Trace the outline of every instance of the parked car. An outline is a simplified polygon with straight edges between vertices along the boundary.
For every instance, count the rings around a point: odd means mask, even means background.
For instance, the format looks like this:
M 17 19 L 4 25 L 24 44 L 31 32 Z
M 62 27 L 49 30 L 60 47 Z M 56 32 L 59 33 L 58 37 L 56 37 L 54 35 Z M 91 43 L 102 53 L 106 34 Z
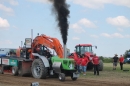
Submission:
M 128 51 L 127 56 L 124 61 L 124 65 L 126 63 L 129 63 L 130 65 L 130 51 L 129 53 Z
M 128 59 L 127 57 L 124 61 L 124 65 L 126 63 L 130 63 L 130 56 Z

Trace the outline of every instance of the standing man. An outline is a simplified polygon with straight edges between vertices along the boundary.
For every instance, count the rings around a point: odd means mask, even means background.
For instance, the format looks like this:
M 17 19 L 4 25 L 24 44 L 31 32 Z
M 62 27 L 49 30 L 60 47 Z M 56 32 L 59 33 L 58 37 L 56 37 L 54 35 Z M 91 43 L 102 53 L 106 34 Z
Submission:
M 76 60 L 76 64 L 78 73 L 81 73 L 82 72 L 81 67 L 81 58 L 79 56 Z
M 124 58 L 121 54 L 119 60 L 120 63 L 120 67 L 122 71 L 123 70 L 123 66 Z
M 99 75 L 99 58 L 98 55 L 97 57 L 95 53 L 93 59 L 92 57 L 92 62 L 94 66 L 94 75 L 97 75 L 95 74 Z
M 116 53 L 115 56 L 113 58 L 113 70 L 116 70 L 118 59 L 117 55 L 118 56 Z
M 86 75 L 87 65 L 89 61 L 88 58 L 83 55 L 81 62 L 81 64 L 83 75 Z

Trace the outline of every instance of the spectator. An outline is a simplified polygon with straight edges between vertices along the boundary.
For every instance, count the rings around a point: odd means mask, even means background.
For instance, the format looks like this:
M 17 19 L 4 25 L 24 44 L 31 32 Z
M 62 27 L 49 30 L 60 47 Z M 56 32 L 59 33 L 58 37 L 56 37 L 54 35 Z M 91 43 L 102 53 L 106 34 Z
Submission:
M 118 59 L 117 55 L 118 56 L 116 53 L 115 56 L 113 58 L 113 70 L 116 70 Z
M 92 57 L 92 62 L 94 66 L 94 75 L 97 75 L 95 74 L 99 75 L 99 58 L 98 55 L 97 57 L 95 53 L 93 59 Z
M 86 75 L 87 65 L 89 61 L 87 57 L 83 56 L 81 62 L 81 64 L 83 75 Z
M 124 58 L 121 54 L 119 59 L 120 65 L 120 69 L 123 70 L 123 66 Z
M 76 65 L 78 73 L 81 73 L 81 58 L 79 56 L 76 60 Z

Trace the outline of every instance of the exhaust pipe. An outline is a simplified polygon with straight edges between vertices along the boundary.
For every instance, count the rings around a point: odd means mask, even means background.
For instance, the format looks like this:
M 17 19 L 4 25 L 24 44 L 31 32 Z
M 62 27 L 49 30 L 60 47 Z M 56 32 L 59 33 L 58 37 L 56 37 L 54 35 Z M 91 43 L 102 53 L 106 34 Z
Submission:
M 63 46 L 64 53 L 63 54 L 64 58 L 67 58 L 67 51 L 65 43 Z

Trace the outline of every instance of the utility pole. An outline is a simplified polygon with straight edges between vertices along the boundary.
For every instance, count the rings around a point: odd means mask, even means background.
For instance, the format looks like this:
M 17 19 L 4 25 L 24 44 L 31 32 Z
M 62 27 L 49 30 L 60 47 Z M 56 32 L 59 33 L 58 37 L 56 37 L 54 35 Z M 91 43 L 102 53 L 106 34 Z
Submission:
M 31 52 L 32 50 L 31 54 L 33 51 L 33 45 L 32 47 L 33 39 L 33 29 L 31 29 L 31 48 L 32 49 Z
M 31 29 L 31 37 L 33 43 L 33 29 Z
M 21 49 L 23 45 L 23 41 L 21 41 Z

